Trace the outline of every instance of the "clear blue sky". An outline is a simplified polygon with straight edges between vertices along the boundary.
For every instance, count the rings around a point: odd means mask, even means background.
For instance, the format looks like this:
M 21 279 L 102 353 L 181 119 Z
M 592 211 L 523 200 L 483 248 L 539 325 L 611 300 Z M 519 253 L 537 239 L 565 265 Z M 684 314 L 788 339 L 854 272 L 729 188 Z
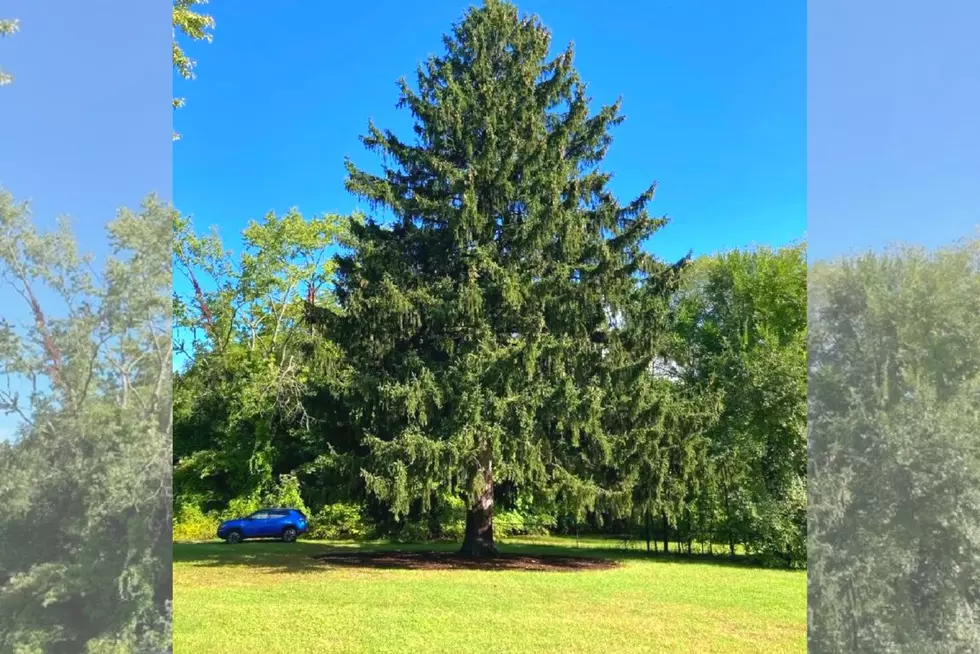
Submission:
M 980 3 L 975 0 L 944 0 L 930 4 L 914 0 L 822 0 L 809 4 L 807 19 L 807 219 L 810 256 L 820 258 L 880 247 L 898 241 L 934 248 L 973 234 L 980 219 L 980 77 Z
M 803 3 L 774 0 L 749 3 L 713 2 L 613 2 L 605 9 L 589 1 L 527 0 L 519 8 L 538 15 L 553 32 L 556 50 L 574 40 L 577 65 L 597 105 L 622 97 L 627 120 L 617 131 L 605 168 L 615 174 L 614 190 L 626 202 L 656 179 L 660 186 L 651 210 L 674 220 L 650 245 L 657 254 L 669 258 L 761 243 L 780 245 L 804 236 L 806 219 L 805 12 Z M 357 142 L 369 119 L 408 137 L 410 124 L 404 112 L 395 109 L 398 77 L 412 77 L 418 62 L 441 48 L 441 36 L 471 3 L 464 0 L 434 0 L 423 5 L 387 0 L 367 3 L 257 3 L 215 1 L 208 7 L 217 20 L 213 44 L 195 44 L 187 50 L 198 63 L 196 81 L 175 80 L 175 92 L 187 98 L 187 106 L 175 114 L 175 127 L 184 136 L 174 150 L 174 200 L 181 211 L 192 214 L 199 227 L 217 225 L 230 244 L 248 220 L 296 206 L 305 214 L 352 211 L 355 200 L 344 191 L 344 156 L 371 168 L 378 160 Z

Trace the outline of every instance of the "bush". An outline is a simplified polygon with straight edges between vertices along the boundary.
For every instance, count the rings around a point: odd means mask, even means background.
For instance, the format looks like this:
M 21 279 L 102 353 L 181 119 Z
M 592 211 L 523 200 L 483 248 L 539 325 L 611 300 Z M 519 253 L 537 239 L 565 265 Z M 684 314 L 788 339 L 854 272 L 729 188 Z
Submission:
M 440 536 L 446 539 L 459 540 L 463 538 L 465 530 L 466 508 L 465 503 L 460 497 L 447 493 L 439 497 L 436 509 L 436 518 L 440 527 Z
M 290 508 L 299 510 L 308 515 L 309 512 L 301 496 L 299 479 L 294 475 L 290 474 L 285 474 L 280 476 L 279 480 L 275 485 L 263 498 L 263 504 L 269 507 Z
M 528 513 L 512 510 L 496 512 L 494 516 L 494 533 L 496 538 L 504 538 L 518 536 L 528 536 L 549 535 L 556 521 L 546 514 Z M 450 540 L 462 540 L 465 535 L 466 511 L 463 500 L 452 498 L 440 507 L 437 514 L 440 526 L 440 538 Z M 431 528 L 426 521 L 407 521 L 392 537 L 399 542 L 422 542 L 435 538 Z
M 366 519 L 359 505 L 348 503 L 336 503 L 324 506 L 310 521 L 309 537 L 318 540 L 352 539 L 354 540 L 368 537 L 374 529 Z
M 173 538 L 174 542 L 186 541 L 209 540 L 215 538 L 217 528 L 220 521 L 216 516 L 204 514 L 200 507 L 190 504 L 181 504 L 174 513 L 173 530 Z
M 294 508 L 309 514 L 300 494 L 299 482 L 294 475 L 283 475 L 275 486 L 261 498 L 256 494 L 231 500 L 225 509 L 206 513 L 202 510 L 199 497 L 193 496 L 183 498 L 174 513 L 173 526 L 173 539 L 177 542 L 182 541 L 209 540 L 215 538 L 217 527 L 223 521 L 245 517 L 264 507 L 273 507 Z
M 294 508 L 308 514 L 308 510 L 303 502 L 298 481 L 294 475 L 282 475 L 276 485 L 261 498 L 256 494 L 231 500 L 225 509 L 206 513 L 201 508 L 201 496 L 184 496 L 174 513 L 173 526 L 173 540 L 178 541 L 209 540 L 215 538 L 217 528 L 221 521 L 244 517 L 264 507 L 273 507 Z M 336 536 L 342 538 L 355 536 Z
M 429 527 L 426 523 L 417 521 L 411 521 L 404 524 L 393 537 L 395 541 L 400 543 L 423 542 L 429 540 L 431 536 Z
M 446 524 L 442 524 L 441 534 L 442 538 L 450 540 L 462 540 L 465 534 L 465 519 L 458 519 Z
M 217 513 L 216 516 L 219 520 L 228 520 L 246 517 L 252 513 L 262 508 L 261 503 L 257 497 L 251 496 L 250 497 L 236 498 L 230 501 L 226 509 Z
M 495 537 L 505 538 L 513 536 L 537 534 L 540 530 L 532 519 L 527 519 L 522 513 L 515 511 L 502 511 L 494 515 L 494 533 Z
M 760 504 L 758 523 L 754 530 L 756 536 L 748 545 L 747 551 L 765 565 L 780 567 L 805 568 L 807 560 L 806 525 L 806 480 L 796 477 L 784 498 L 774 499 Z
M 531 536 L 548 535 L 555 524 L 554 518 L 546 514 L 528 513 L 517 511 L 502 511 L 494 515 L 494 536 L 503 538 L 515 536 Z

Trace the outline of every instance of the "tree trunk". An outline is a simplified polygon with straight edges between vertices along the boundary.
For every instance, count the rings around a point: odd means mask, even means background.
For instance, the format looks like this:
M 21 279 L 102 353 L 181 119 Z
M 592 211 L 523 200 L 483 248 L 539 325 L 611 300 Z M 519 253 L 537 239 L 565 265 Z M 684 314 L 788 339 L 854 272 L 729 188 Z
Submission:
M 438 496 L 433 492 L 430 497 L 430 508 L 428 514 L 428 525 L 430 536 L 435 539 L 438 539 L 442 537 L 442 526 L 440 522 L 437 510 L 438 506 Z
M 663 523 L 664 529 L 663 538 L 664 554 L 669 553 L 669 521 L 665 513 L 663 516 Z
M 645 525 L 646 545 L 646 549 L 649 554 L 651 547 L 651 539 L 650 516 L 649 511 L 647 511 L 645 515 Z
M 729 496 L 729 490 L 727 480 L 727 473 L 725 476 L 723 498 L 725 514 L 725 519 L 729 537 L 730 556 L 734 558 L 735 552 L 733 522 L 730 505 Z
M 476 557 L 489 557 L 497 554 L 493 533 L 493 485 L 492 462 L 488 459 L 481 471 L 483 476 L 484 486 L 482 493 L 473 506 L 468 509 L 467 513 L 464 539 L 460 552 L 463 556 Z

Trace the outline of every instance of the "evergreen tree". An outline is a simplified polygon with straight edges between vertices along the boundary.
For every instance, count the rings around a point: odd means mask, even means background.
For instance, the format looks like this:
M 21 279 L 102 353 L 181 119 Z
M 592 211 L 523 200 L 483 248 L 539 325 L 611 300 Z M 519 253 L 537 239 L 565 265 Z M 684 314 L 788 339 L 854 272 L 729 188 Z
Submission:
M 445 52 L 419 67 L 416 90 L 402 80 L 400 105 L 414 116 L 414 144 L 371 125 L 363 144 L 384 155 L 384 171 L 377 175 L 348 164 L 348 189 L 378 211 L 378 218 L 351 222 L 350 254 L 339 258 L 336 290 L 343 312 L 310 317 L 327 324 L 349 367 L 341 379 L 363 449 L 362 473 L 369 491 L 403 516 L 413 503 L 426 507 L 436 489 L 461 494 L 469 504 L 462 553 L 477 556 L 495 553 L 493 526 L 494 482 L 510 481 L 575 514 L 600 508 L 631 511 L 636 477 L 619 459 L 639 447 L 640 420 L 657 421 L 655 396 L 644 415 L 625 411 L 623 394 L 614 392 L 647 375 L 652 361 L 666 346 L 667 303 L 679 269 L 654 259 L 640 246 L 667 221 L 647 214 L 654 186 L 626 205 L 620 204 L 609 189 L 611 175 L 598 169 L 611 142 L 610 129 L 621 122 L 619 102 L 591 114 L 586 89 L 574 68 L 572 47 L 549 59 L 550 33 L 535 17 L 523 17 L 509 3 L 492 0 L 469 11 L 444 40 Z

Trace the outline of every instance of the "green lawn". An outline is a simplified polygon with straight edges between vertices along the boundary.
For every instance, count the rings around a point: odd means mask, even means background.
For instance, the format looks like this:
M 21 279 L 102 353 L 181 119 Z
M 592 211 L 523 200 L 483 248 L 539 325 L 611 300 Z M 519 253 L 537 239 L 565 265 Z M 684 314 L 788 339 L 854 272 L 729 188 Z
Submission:
M 718 652 L 785 653 L 806 651 L 806 573 L 762 569 L 702 558 L 693 560 L 609 548 L 611 542 L 550 538 L 508 542 L 500 548 L 505 552 L 612 558 L 622 565 L 606 570 L 546 572 L 538 571 L 386 569 L 323 564 L 312 559 L 314 554 L 337 550 L 454 549 L 453 545 L 404 546 L 387 544 L 247 542 L 233 547 L 220 543 L 182 543 L 174 545 L 174 644 L 176 653 L 287 652 L 443 653 L 632 652 Z

